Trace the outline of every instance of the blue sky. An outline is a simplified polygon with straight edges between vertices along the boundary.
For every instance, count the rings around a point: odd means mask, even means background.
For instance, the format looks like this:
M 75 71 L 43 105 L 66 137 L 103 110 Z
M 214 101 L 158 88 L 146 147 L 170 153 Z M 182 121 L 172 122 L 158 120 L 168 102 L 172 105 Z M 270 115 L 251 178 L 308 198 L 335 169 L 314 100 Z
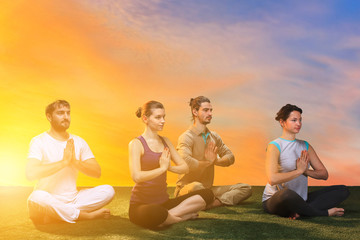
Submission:
M 299 105 L 304 111 L 304 127 L 299 137 L 307 139 L 324 159 L 331 171 L 339 179 L 358 174 L 360 161 L 359 128 L 360 74 L 360 1 L 354 1 L 302 1 L 121 1 L 123 2 L 108 1 L 94 3 L 93 10 L 98 11 L 103 8 L 108 13 L 107 18 L 111 26 L 123 28 L 122 22 L 140 38 L 144 38 L 159 46 L 149 50 L 150 61 L 163 60 L 169 62 L 163 66 L 164 75 L 169 76 L 167 82 L 183 82 L 182 92 L 186 92 L 186 87 L 196 79 L 203 82 L 198 91 L 215 99 L 218 122 L 214 123 L 214 128 L 237 130 L 241 132 L 261 131 L 268 141 L 278 136 L 281 132 L 274 120 L 274 116 L 278 109 L 287 103 Z M 350 169 L 355 169 L 353 174 L 345 173 Z M 173 96 L 180 100 L 182 96 Z M 340 161 L 343 167 L 337 167 Z M 191 89 L 190 93 L 197 92 Z M 192 97 L 186 94 L 186 98 Z

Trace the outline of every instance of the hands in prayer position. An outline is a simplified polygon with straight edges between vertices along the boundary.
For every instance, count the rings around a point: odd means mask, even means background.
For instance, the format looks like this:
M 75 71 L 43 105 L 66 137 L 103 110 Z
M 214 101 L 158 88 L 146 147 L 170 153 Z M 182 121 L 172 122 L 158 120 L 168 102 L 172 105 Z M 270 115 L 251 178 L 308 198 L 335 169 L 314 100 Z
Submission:
M 296 162 L 297 168 L 298 169 L 303 173 L 305 173 L 307 171 L 309 162 L 309 155 L 307 151 L 305 150 L 304 149 L 301 153 L 301 155 L 297 160 Z
M 165 147 L 164 150 L 161 155 L 159 160 L 160 168 L 164 169 L 166 171 L 169 169 L 170 165 L 170 151 L 168 147 Z
M 217 146 L 216 146 L 214 141 L 210 141 L 207 146 L 205 150 L 205 159 L 206 159 L 208 163 L 207 166 L 214 164 L 217 158 Z
M 67 142 L 66 146 L 64 150 L 63 159 L 65 167 L 66 166 L 68 166 L 72 164 L 72 162 L 76 160 L 75 155 L 75 150 L 74 141 L 73 139 L 69 139 Z

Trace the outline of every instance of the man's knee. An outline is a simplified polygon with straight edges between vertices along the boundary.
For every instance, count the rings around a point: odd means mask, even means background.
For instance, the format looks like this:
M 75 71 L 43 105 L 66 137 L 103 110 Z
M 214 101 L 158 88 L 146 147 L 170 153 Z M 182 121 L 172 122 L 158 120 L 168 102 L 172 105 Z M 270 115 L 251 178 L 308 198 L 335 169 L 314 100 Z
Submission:
M 253 191 L 252 192 L 252 188 L 251 186 L 247 184 L 243 184 L 242 188 L 241 188 L 244 192 L 246 194 L 247 198 L 251 196 Z
M 189 193 L 190 192 L 191 192 L 199 190 L 205 189 L 205 188 L 202 183 L 198 182 L 194 182 L 190 184 L 188 184 Z
M 252 195 L 252 189 L 250 185 L 242 183 L 239 183 L 234 185 L 234 190 L 235 188 L 238 192 L 238 194 L 242 196 L 242 199 L 240 200 L 244 200 L 248 198 Z
M 250 185 L 248 184 L 242 183 L 238 183 L 236 184 L 235 184 L 231 187 L 238 189 L 243 189 L 241 190 L 252 192 L 252 189 Z
M 103 194 L 100 194 L 104 197 L 104 201 L 109 202 L 113 199 L 115 195 L 115 191 L 113 187 L 109 185 L 100 185 L 102 186 L 98 186 L 99 190 Z
M 47 209 L 51 204 L 51 197 L 52 197 L 48 192 L 40 190 L 35 190 L 29 197 L 27 202 L 30 220 L 31 218 L 35 224 L 43 224 L 44 222 L 44 216 L 47 215 Z
M 34 190 L 36 191 L 32 192 L 28 199 L 28 206 L 30 202 L 42 205 L 48 205 L 50 202 L 52 197 L 51 194 L 45 191 L 41 190 Z
M 252 194 L 252 189 L 250 185 L 242 183 L 237 183 L 239 184 L 232 185 L 229 190 L 224 193 L 220 196 L 219 195 L 219 199 L 223 204 L 228 205 L 236 205 L 249 198 Z
M 192 192 L 199 190 L 205 189 L 205 188 L 202 183 L 198 182 L 193 182 L 191 183 L 186 185 L 179 191 L 179 195 L 184 195 L 189 193 Z

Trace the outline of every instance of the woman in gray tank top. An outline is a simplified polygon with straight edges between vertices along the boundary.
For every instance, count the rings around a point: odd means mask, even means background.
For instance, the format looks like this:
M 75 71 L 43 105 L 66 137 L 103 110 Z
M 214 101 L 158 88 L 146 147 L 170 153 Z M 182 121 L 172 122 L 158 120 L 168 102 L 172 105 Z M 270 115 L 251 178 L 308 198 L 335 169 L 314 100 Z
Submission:
M 300 131 L 302 124 L 302 110 L 295 105 L 287 104 L 280 109 L 275 119 L 279 122 L 283 130 L 282 136 L 269 143 L 266 154 L 266 170 L 269 181 L 266 186 L 262 198 L 264 210 L 268 213 L 290 218 L 295 219 L 301 216 L 342 216 L 344 213 L 344 209 L 335 207 L 347 198 L 349 194 L 348 189 L 342 185 L 331 186 L 315 191 L 308 193 L 308 177 L 323 180 L 328 179 L 328 172 L 311 145 L 307 142 L 302 140 L 296 139 L 296 134 Z

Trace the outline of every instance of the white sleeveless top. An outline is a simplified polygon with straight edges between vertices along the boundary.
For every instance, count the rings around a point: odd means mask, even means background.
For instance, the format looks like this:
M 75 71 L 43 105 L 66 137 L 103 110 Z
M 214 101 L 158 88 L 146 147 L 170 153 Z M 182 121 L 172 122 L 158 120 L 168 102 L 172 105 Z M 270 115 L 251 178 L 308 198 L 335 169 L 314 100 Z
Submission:
M 291 141 L 282 138 L 278 138 L 268 144 L 274 144 L 278 149 L 280 153 L 279 162 L 278 161 L 279 168 L 279 172 L 288 172 L 292 171 L 296 169 L 296 161 L 301 155 L 301 151 L 308 150 L 309 146 L 308 142 L 301 140 L 296 139 Z M 281 184 L 271 185 L 267 183 L 264 190 L 262 198 L 263 202 L 267 200 L 274 194 L 278 191 L 284 188 L 287 188 L 294 191 L 306 201 L 308 192 L 308 179 L 306 175 L 301 175 L 290 181 Z

